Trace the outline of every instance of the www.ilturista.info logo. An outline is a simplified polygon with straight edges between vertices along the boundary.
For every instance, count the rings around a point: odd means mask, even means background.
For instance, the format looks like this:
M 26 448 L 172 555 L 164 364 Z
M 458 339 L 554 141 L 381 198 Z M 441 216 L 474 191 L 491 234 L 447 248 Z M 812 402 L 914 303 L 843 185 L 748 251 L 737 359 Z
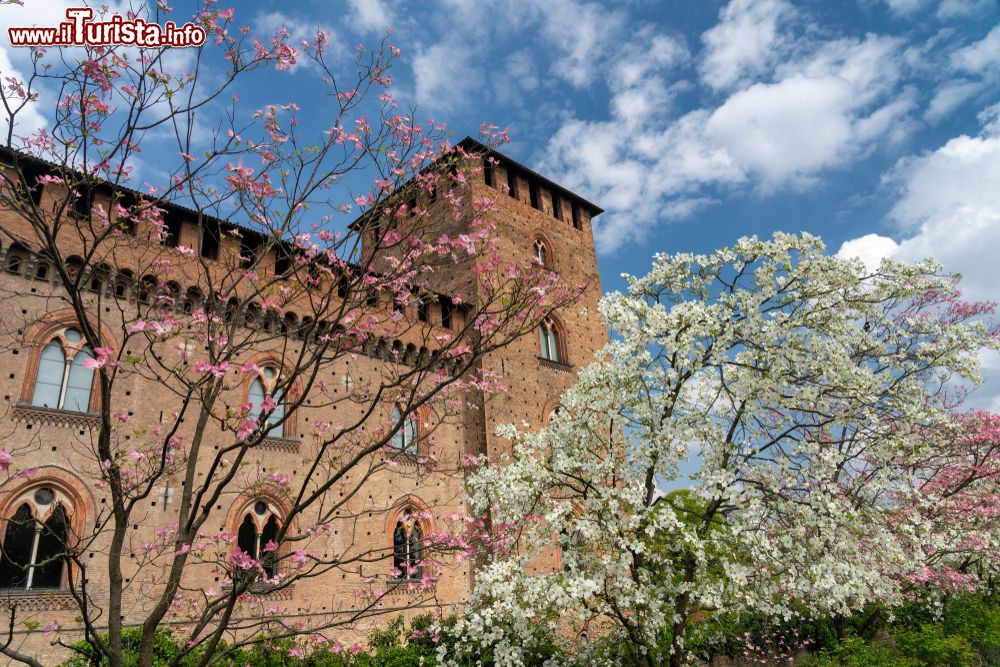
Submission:
M 201 46 L 206 41 L 206 29 L 190 22 L 178 27 L 174 21 L 168 21 L 163 26 L 137 18 L 127 19 L 119 15 L 112 15 L 109 20 L 92 22 L 93 12 L 92 8 L 68 8 L 65 13 L 67 20 L 56 27 L 8 27 L 8 35 L 12 46 L 87 46 L 110 45 L 149 47 L 176 47 Z

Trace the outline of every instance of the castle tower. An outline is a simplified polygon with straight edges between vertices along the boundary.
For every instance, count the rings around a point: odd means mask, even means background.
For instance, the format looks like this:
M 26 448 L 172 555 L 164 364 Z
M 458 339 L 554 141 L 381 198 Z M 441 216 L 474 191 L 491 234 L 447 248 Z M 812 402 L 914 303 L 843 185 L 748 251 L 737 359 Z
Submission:
M 483 370 L 493 372 L 502 379 L 509 391 L 485 397 L 474 451 L 487 454 L 490 460 L 496 460 L 508 445 L 494 434 L 497 425 L 512 424 L 534 430 L 546 425 L 563 392 L 575 383 L 578 372 L 592 361 L 595 353 L 608 341 L 608 333 L 597 312 L 601 291 L 591 219 L 604 211 L 578 195 L 498 152 L 488 151 L 481 177 L 472 180 L 472 197 L 496 197 L 496 221 L 502 256 L 519 259 L 538 258 L 570 287 L 585 285 L 583 296 L 571 305 L 557 309 L 535 335 L 524 337 L 483 360 Z M 459 145 L 471 152 L 483 152 L 487 148 L 467 137 Z

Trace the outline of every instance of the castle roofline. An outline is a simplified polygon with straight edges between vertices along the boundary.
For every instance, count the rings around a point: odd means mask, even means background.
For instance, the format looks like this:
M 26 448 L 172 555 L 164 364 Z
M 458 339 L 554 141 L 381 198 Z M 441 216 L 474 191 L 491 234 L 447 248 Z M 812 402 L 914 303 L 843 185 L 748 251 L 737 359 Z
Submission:
M 506 163 L 512 165 L 532 178 L 537 180 L 546 187 L 557 192 L 565 198 L 582 206 L 594 217 L 604 212 L 604 210 L 576 193 L 553 181 L 506 155 L 490 148 L 472 137 L 467 136 L 456 144 L 467 150 L 473 150 L 484 153 L 489 157 L 497 159 L 501 164 Z
M 94 187 L 102 187 L 115 189 L 147 202 L 170 213 L 180 213 L 196 219 L 200 217 L 210 224 L 216 224 L 222 229 L 236 230 L 242 235 L 248 235 L 250 239 L 261 242 L 270 237 L 259 230 L 194 209 L 174 201 L 139 191 L 131 187 L 110 181 L 101 177 L 87 176 L 80 170 L 55 163 L 27 152 L 0 146 L 0 166 L 15 166 L 15 160 L 21 160 L 29 163 L 49 174 L 55 174 L 61 171 L 69 172 L 80 178 L 87 177 L 95 180 Z M 283 244 L 288 242 L 280 240 Z
M 142 192 L 130 187 L 113 183 L 101 177 L 88 177 L 96 181 L 92 187 L 103 187 L 121 191 L 135 197 L 137 201 L 141 199 L 168 212 L 183 214 L 194 219 L 200 217 L 208 224 L 217 225 L 220 230 L 238 231 L 243 238 L 260 243 L 272 238 L 278 247 L 290 251 L 297 248 L 296 244 L 284 238 L 277 238 L 272 234 L 265 234 L 258 230 L 193 209 L 176 202 Z M 71 173 L 80 178 L 86 177 L 84 173 L 77 169 L 61 165 L 20 150 L 15 150 L 0 146 L 0 167 L 15 167 L 18 160 L 30 164 L 41 174 L 55 175 L 62 171 Z M 354 270 L 361 270 L 360 265 L 354 262 L 344 262 L 347 267 Z M 443 293 L 427 292 L 441 298 L 451 298 Z

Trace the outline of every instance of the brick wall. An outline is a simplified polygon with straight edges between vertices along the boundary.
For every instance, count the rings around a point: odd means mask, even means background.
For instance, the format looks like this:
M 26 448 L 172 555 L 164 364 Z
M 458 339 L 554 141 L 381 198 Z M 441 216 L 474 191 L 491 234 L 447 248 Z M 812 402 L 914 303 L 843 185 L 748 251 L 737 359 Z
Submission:
M 495 215 L 503 254 L 512 257 L 530 257 L 537 237 L 545 241 L 551 266 L 567 283 L 588 285 L 581 301 L 556 313 L 562 340 L 560 364 L 540 359 L 538 336 L 530 335 L 485 358 L 483 367 L 500 375 L 511 390 L 501 395 L 473 397 L 477 408 L 444 417 L 426 416 L 431 425 L 424 444 L 447 467 L 456 468 L 464 452 L 485 452 L 495 460 L 507 445 L 493 434 L 497 424 L 526 422 L 531 429 L 541 427 L 560 396 L 608 337 L 595 309 L 601 290 L 589 218 L 595 208 L 505 158 L 493 173 L 496 188 L 486 185 L 480 176 L 472 184 L 472 196 L 496 195 L 502 183 L 517 182 L 517 199 L 500 191 Z M 108 516 L 108 496 L 98 487 L 93 450 L 97 429 L 92 417 L 28 407 L 41 341 L 33 337 L 42 325 L 68 315 L 51 270 L 42 279 L 36 254 L 12 250 L 6 240 L 0 252 L 0 347 L 0 446 L 17 453 L 16 467 L 34 466 L 40 470 L 31 479 L 10 479 L 0 487 L 0 538 L 17 497 L 41 484 L 61 484 L 68 494 L 77 494 L 84 534 L 93 534 L 93 523 Z M 358 607 L 355 591 L 366 586 L 365 578 L 389 569 L 393 514 L 403 501 L 428 508 L 437 518 L 466 510 L 463 481 L 457 474 L 422 472 L 406 463 L 376 473 L 346 505 L 328 533 L 301 547 L 327 553 L 386 548 L 386 558 L 343 570 L 335 569 L 261 602 L 281 609 L 283 617 L 317 617 Z M 124 563 L 128 592 L 124 614 L 126 622 L 139 619 L 160 586 L 162 571 L 145 563 L 145 544 L 155 541 L 155 533 L 175 521 L 176 491 L 184 480 L 167 478 L 140 507 L 126 542 Z M 312 420 L 343 421 L 360 417 L 365 406 L 342 400 L 319 409 L 308 402 L 296 413 L 297 427 L 288 437 L 250 453 L 247 471 L 280 472 L 294 479 L 316 458 L 315 445 L 307 436 Z M 47 662 L 65 655 L 38 632 L 28 633 L 22 622 L 33 620 L 43 625 L 54 619 L 71 632 L 77 625 L 75 607 L 63 592 L 0 591 L 0 606 L 19 606 L 14 643 Z M 176 398 L 167 387 L 128 369 L 119 383 L 115 404 L 130 415 L 128 429 L 152 429 L 176 408 Z M 446 567 L 432 593 L 406 593 L 381 603 L 382 608 L 461 604 L 466 598 L 473 574 L 469 562 Z M 110 281 L 94 295 L 91 315 L 113 339 L 138 296 L 134 289 L 117 296 Z M 360 354 L 324 371 L 326 382 L 343 397 L 347 374 L 355 385 L 378 380 L 387 361 Z M 88 544 L 75 575 L 97 601 L 106 587 L 107 534 L 101 533 Z M 219 498 L 206 531 L 233 531 L 234 509 L 247 499 L 232 491 Z M 184 587 L 221 590 L 220 575 L 209 566 L 194 566 L 185 574 Z M 440 291 L 476 290 L 470 263 L 441 276 Z M 139 276 L 143 262 L 141 241 L 123 242 L 114 262 Z M 23 222 L 9 211 L 0 211 L 0 225 L 16 234 Z M 181 226 L 181 242 L 196 244 L 196 229 Z M 176 609 L 168 617 L 171 623 L 184 624 L 183 609 Z M 431 323 L 440 323 L 440 306 L 430 308 Z M 554 217 L 553 194 L 560 199 L 561 218 Z M 387 424 L 389 404 L 376 414 Z M 67 241 L 66 256 L 81 251 Z M 286 342 L 294 353 L 302 342 Z M 20 253 L 21 260 L 12 264 L 11 255 Z M 234 252 L 225 242 L 222 252 Z M 367 633 L 363 622 L 357 634 Z

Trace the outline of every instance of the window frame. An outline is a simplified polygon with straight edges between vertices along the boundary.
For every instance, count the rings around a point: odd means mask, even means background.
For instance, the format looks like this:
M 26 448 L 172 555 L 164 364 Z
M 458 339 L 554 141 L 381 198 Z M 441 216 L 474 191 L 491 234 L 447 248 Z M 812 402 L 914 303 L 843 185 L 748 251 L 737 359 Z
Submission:
M 88 489 L 75 475 L 57 466 L 42 466 L 31 479 L 0 492 L 0 544 L 6 541 L 9 523 L 22 504 L 28 504 L 34 521 L 43 523 L 51 520 L 60 506 L 65 514 L 64 557 L 57 587 L 20 586 L 0 589 L 6 594 L 24 594 L 45 597 L 55 594 L 64 594 L 69 590 L 71 582 L 80 576 L 80 569 L 72 567 L 72 555 L 79 536 L 85 534 L 84 528 L 88 517 L 95 516 L 95 503 Z M 52 500 L 46 505 L 40 506 L 36 501 L 36 493 L 45 487 L 53 492 Z M 30 562 L 32 568 L 37 567 L 38 556 L 37 551 Z
M 423 562 L 426 557 L 428 536 L 431 532 L 431 527 L 416 505 L 407 502 L 391 516 L 387 526 L 390 544 L 389 555 L 391 564 L 389 581 L 397 583 L 413 583 L 422 581 L 427 570 L 427 564 Z M 401 543 L 397 539 L 401 532 L 403 537 Z
M 271 424 L 276 415 L 280 412 L 279 423 L 274 425 L 265 432 L 264 438 L 282 440 L 292 439 L 295 433 L 294 424 L 288 405 L 288 398 L 289 388 L 285 387 L 279 397 L 275 395 L 282 377 L 282 366 L 267 359 L 266 361 L 258 362 L 258 372 L 250 378 L 246 384 L 244 404 L 248 402 L 251 406 L 249 414 L 255 419 L 260 415 L 262 402 L 269 396 L 273 399 L 278 406 L 270 414 L 270 419 L 264 424 Z M 260 402 L 256 403 L 252 397 L 254 390 L 254 386 L 259 382 L 263 393 Z M 269 370 L 274 373 L 273 377 L 266 377 Z M 275 433 L 275 429 L 280 429 L 280 433 Z
M 403 409 L 399 403 L 393 403 L 389 411 L 390 425 L 390 430 L 402 421 L 403 423 L 393 434 L 390 441 L 390 449 L 394 455 L 416 456 L 420 454 L 422 436 L 421 421 L 419 411 L 415 410 L 406 415 L 404 423 Z
M 37 345 L 36 353 L 33 357 L 23 396 L 23 403 L 29 406 L 45 409 L 88 414 L 95 412 L 96 390 L 94 380 L 95 370 L 87 369 L 81 364 L 76 366 L 78 358 L 85 361 L 87 356 L 93 358 L 93 350 L 89 347 L 83 334 L 76 326 L 66 325 L 49 332 Z M 45 405 L 36 401 L 39 390 L 39 383 L 43 381 L 43 364 L 51 360 L 46 359 L 46 353 L 53 345 L 57 346 L 62 357 L 63 371 L 57 382 L 44 382 L 52 386 L 58 386 L 58 397 L 55 405 Z M 89 375 L 89 386 L 86 391 L 87 403 L 83 410 L 66 407 L 66 400 L 70 392 L 74 369 L 81 369 Z M 75 331 L 80 338 L 73 343 L 66 335 L 71 331 Z
M 563 329 L 557 320 L 551 315 L 542 320 L 538 325 L 539 339 L 539 358 L 549 362 L 564 365 L 569 365 L 565 355 L 564 336 Z
M 532 244 L 532 257 L 540 263 L 540 265 L 548 269 L 552 269 L 552 260 L 551 245 L 543 236 L 536 235 Z M 541 257 L 539 252 L 541 250 Z
M 241 503 L 231 522 L 232 535 L 236 538 L 233 543 L 234 552 L 239 550 L 259 562 L 267 579 L 274 579 L 283 573 L 282 561 L 285 555 L 285 543 L 276 541 L 277 547 L 272 551 L 265 553 L 263 548 L 268 544 L 264 540 L 268 526 L 273 520 L 275 525 L 275 538 L 284 524 L 284 512 L 274 501 L 264 496 L 256 496 Z M 254 553 L 247 552 L 240 543 L 242 528 L 249 518 L 254 528 Z M 254 571 L 252 583 L 259 583 L 260 572 Z M 258 513 L 256 507 L 259 503 L 265 506 L 263 513 Z

